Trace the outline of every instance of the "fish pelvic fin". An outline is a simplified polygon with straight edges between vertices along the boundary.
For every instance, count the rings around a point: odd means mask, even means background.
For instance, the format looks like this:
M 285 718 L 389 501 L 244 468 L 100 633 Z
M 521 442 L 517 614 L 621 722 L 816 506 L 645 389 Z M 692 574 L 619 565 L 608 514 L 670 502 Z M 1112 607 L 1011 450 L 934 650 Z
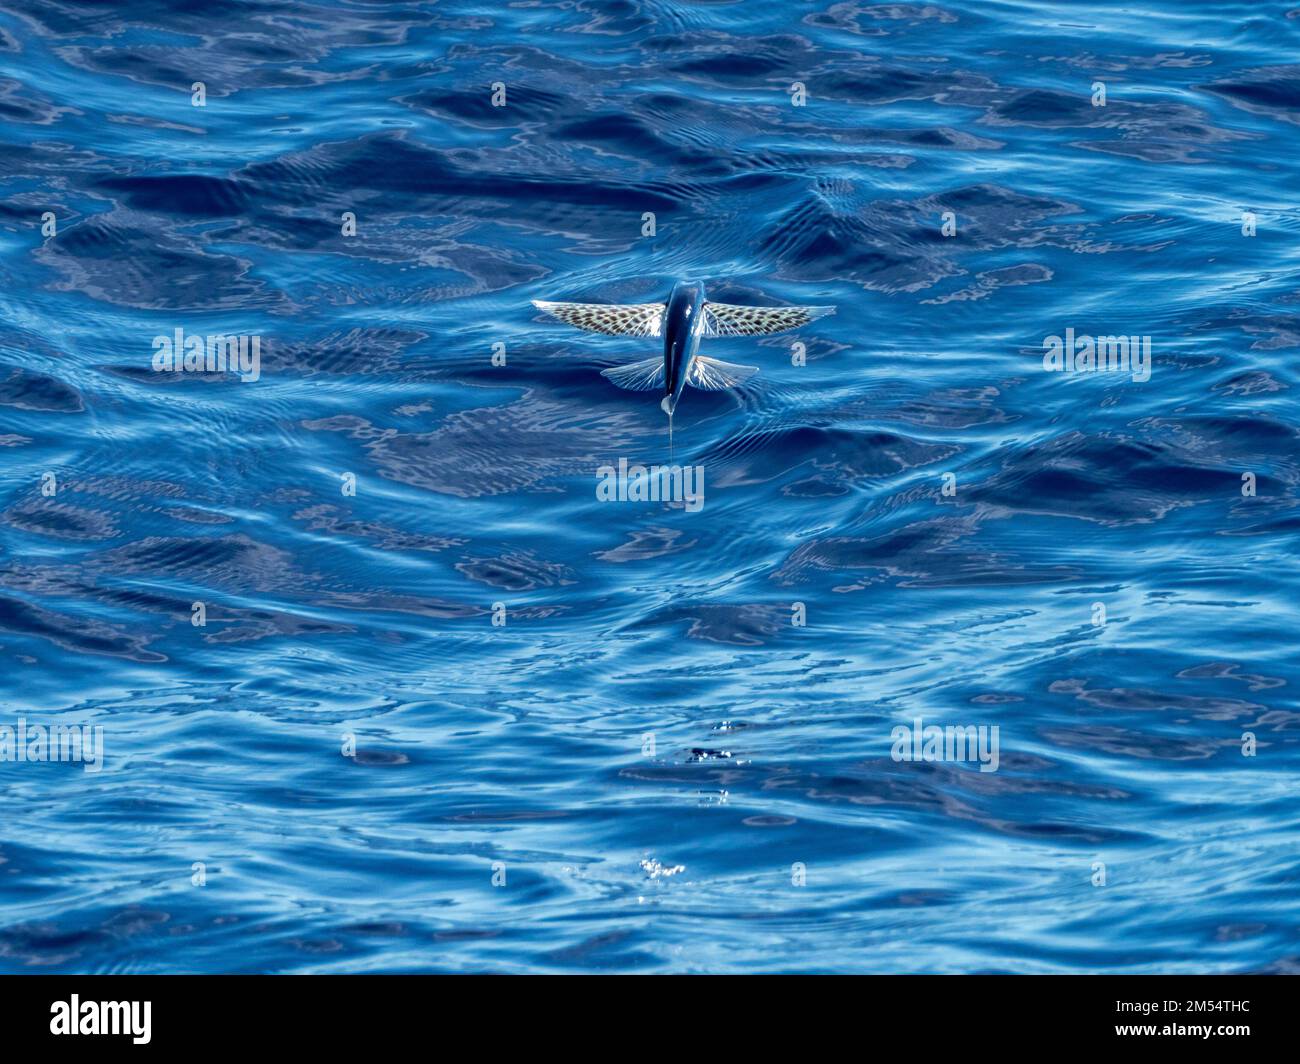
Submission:
M 758 367 L 733 364 L 720 360 L 697 355 L 691 364 L 687 379 L 687 383 L 700 390 L 720 391 L 738 386 L 758 372 Z
M 609 379 L 620 388 L 633 391 L 649 391 L 663 388 L 665 380 L 664 365 L 662 356 L 656 356 L 645 360 L 621 366 L 611 367 L 602 371 L 602 375 Z
M 611 335 L 631 335 L 649 337 L 659 337 L 665 305 L 661 303 L 618 305 L 612 304 L 570 303 L 532 300 L 535 307 L 565 323 L 583 330 Z
M 764 307 L 733 305 L 706 301 L 704 305 L 705 327 L 704 335 L 709 337 L 762 335 L 778 333 L 797 328 L 816 319 L 835 312 L 835 306 L 808 306 Z

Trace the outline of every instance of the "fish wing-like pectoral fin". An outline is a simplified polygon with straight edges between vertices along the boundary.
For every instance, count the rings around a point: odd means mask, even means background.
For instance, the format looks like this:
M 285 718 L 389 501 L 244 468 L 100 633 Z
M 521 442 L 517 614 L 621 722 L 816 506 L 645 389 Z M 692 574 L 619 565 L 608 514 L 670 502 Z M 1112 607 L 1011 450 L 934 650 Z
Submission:
M 796 328 L 835 311 L 835 306 L 810 306 L 764 307 L 733 305 L 704 301 L 705 337 L 773 334 Z
M 554 302 L 533 300 L 534 306 L 559 320 L 582 330 L 614 335 L 633 335 L 658 338 L 664 309 L 663 303 L 627 305 Z
M 618 387 L 633 391 L 649 391 L 663 387 L 665 382 L 664 365 L 662 356 L 657 356 L 652 358 L 622 366 L 612 367 L 602 371 L 602 375 L 608 378 Z
M 734 364 L 719 360 L 697 355 L 692 362 L 687 380 L 689 384 L 698 389 L 716 391 L 725 390 L 737 386 L 758 372 L 757 367 Z

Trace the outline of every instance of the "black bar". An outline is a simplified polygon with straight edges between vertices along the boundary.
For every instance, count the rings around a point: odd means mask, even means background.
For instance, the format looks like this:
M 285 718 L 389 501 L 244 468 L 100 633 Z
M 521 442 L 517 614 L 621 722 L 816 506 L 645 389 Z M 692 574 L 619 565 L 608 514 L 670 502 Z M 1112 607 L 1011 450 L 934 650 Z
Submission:
M 130 1051 L 277 1049 L 368 1052 L 407 1041 L 448 1051 L 467 1040 L 489 1053 L 520 1040 L 539 1050 L 581 1044 L 596 1030 L 627 1025 L 628 1045 L 667 1050 L 687 1039 L 698 1047 L 722 1037 L 729 1047 L 775 1036 L 806 1040 L 809 1051 L 834 1036 L 849 1038 L 867 1054 L 877 1050 L 882 1033 L 892 1032 L 918 1050 L 999 1046 L 1071 1052 L 1093 1048 L 1175 1050 L 1181 1056 L 1195 1047 L 1237 1060 L 1292 1044 L 1294 982 L 1275 976 L 818 976 L 661 978 L 629 976 L 516 976 L 486 979 L 463 976 L 73 976 L 0 976 L 6 1048 L 44 1050 L 68 1045 L 92 1052 L 111 1044 Z M 115 1015 L 124 1034 L 52 1034 L 51 1026 L 70 1018 L 74 995 L 86 1028 L 103 1019 L 110 1029 Z M 133 1014 L 99 1003 L 137 1003 Z

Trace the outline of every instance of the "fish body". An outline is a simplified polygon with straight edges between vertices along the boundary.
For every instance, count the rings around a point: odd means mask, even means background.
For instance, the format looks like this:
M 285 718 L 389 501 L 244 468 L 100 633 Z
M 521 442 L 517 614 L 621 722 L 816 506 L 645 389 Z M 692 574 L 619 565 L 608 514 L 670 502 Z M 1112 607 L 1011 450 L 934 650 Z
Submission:
M 660 405 L 669 416 L 673 413 L 685 388 L 705 330 L 704 299 L 704 286 L 697 282 L 678 282 L 674 287 L 665 306 L 661 328 L 664 344 L 664 393 Z

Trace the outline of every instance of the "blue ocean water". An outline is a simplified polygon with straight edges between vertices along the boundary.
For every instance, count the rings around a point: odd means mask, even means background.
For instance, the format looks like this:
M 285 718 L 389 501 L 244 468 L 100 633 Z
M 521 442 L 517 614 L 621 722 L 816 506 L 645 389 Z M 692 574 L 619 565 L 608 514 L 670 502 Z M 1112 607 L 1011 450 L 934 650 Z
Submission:
M 0 768 L 0 970 L 8 972 L 1235 972 L 1300 970 L 1297 654 L 1300 457 L 1297 142 L 1300 137 L 1300 10 L 1272 3 L 672 3 L 656 0 L 428 4 L 3 0 L 0 15 L 0 718 L 13 735 Z M 761 369 L 738 390 L 687 392 L 674 419 L 673 460 L 703 468 L 704 505 L 598 500 L 598 467 L 668 460 L 667 422 L 653 395 L 616 390 L 599 370 L 655 355 L 659 340 L 578 332 L 535 312 L 531 299 L 650 304 L 690 277 L 721 303 L 836 305 L 837 313 L 786 335 L 705 339 L 703 353 Z M 1071 335 L 1150 337 L 1150 372 L 1045 372 L 1044 342 Z M 258 373 L 155 372 L 155 336 L 256 336 Z M 997 727 L 998 762 L 896 759 L 895 728 Z M 98 764 L 16 759 L 21 727 L 84 726 L 104 742 Z

